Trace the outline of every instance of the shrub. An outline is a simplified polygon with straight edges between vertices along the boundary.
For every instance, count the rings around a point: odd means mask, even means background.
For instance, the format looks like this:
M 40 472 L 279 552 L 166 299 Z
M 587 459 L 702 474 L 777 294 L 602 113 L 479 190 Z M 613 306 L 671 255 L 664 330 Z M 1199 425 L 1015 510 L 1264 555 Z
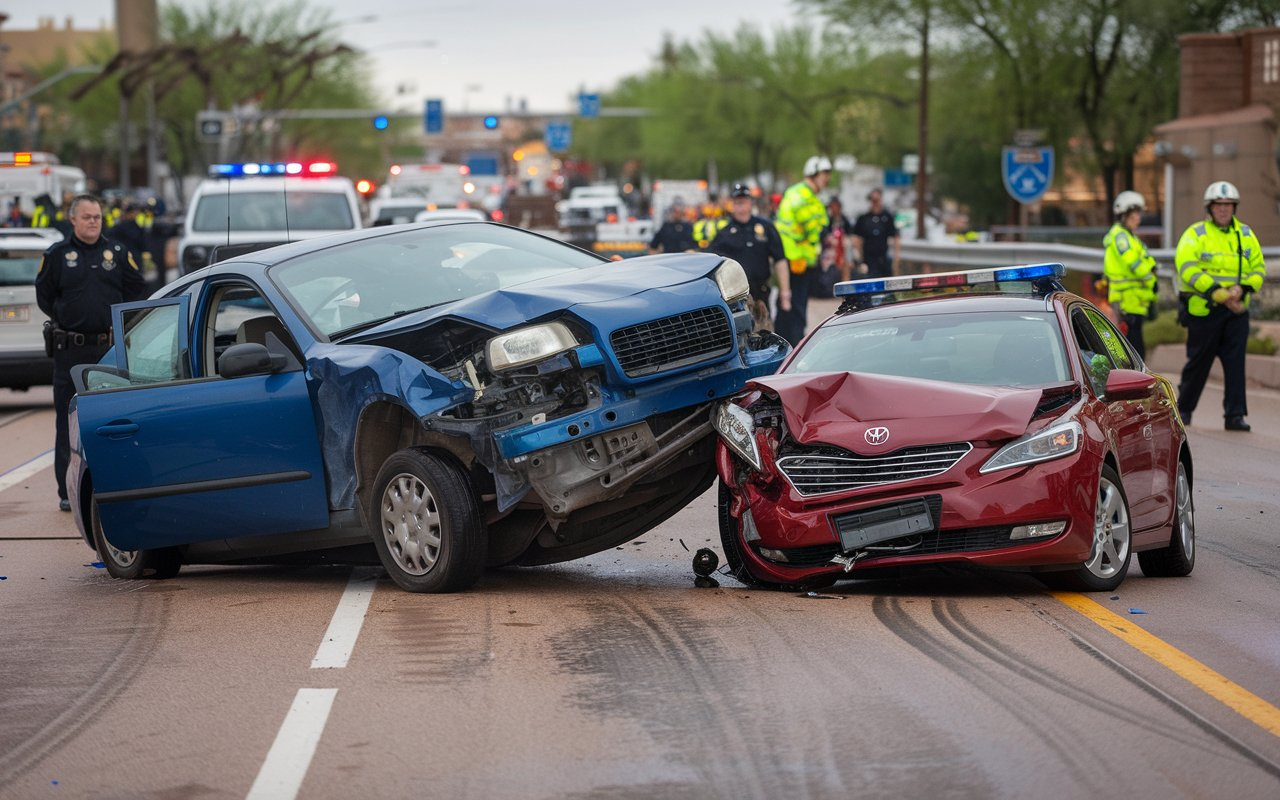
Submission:
M 1167 310 L 1159 313 L 1156 319 L 1146 322 L 1143 327 L 1143 335 L 1145 344 L 1149 349 L 1164 344 L 1182 343 L 1186 341 L 1186 329 L 1178 325 L 1176 320 L 1177 310 Z

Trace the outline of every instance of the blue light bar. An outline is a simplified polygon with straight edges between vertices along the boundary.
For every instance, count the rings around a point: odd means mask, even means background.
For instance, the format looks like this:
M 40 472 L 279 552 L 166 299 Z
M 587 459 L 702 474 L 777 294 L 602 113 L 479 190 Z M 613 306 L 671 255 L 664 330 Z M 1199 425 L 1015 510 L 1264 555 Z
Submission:
M 209 165 L 209 174 L 214 177 L 243 177 L 297 175 L 315 176 L 333 174 L 336 168 L 332 162 L 247 162 L 245 163 L 222 163 Z
M 937 273 L 885 278 L 862 279 L 836 283 L 832 293 L 838 297 L 875 294 L 883 294 L 895 292 L 979 285 L 1011 281 L 1028 281 L 1048 277 L 1061 277 L 1065 271 L 1063 264 L 1038 264 Z

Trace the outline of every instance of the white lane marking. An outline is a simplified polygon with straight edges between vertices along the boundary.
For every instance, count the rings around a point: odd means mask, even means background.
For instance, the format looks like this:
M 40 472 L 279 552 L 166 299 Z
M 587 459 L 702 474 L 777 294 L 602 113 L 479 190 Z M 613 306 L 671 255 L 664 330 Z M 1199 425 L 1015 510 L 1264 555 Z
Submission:
M 0 491 L 4 491 L 24 481 L 34 475 L 52 466 L 54 462 L 54 451 L 51 449 L 27 462 L 12 469 L 0 475 Z
M 345 668 L 352 653 L 374 591 L 376 580 L 381 573 L 380 568 L 355 568 L 352 573 L 321 643 L 311 663 L 311 669 Z
M 334 688 L 300 688 L 297 693 L 286 717 L 247 796 L 247 800 L 288 800 L 297 796 L 317 747 L 338 690 Z

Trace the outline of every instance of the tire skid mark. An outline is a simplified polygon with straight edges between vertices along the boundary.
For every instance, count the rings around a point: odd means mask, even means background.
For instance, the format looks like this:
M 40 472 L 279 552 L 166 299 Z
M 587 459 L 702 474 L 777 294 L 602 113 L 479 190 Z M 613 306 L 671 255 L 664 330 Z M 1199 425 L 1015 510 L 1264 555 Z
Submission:
M 94 721 L 97 716 L 112 704 L 150 658 L 162 636 L 171 612 L 172 597 L 166 593 L 155 597 L 142 597 L 135 600 L 133 618 L 129 626 L 131 632 L 120 644 L 96 680 L 82 690 L 61 712 L 15 748 L 0 757 L 0 788 L 20 777 L 49 755 L 62 749 Z
M 944 641 L 915 620 L 899 600 L 877 596 L 873 601 L 873 614 L 888 630 L 925 656 L 991 699 L 997 707 L 1017 720 L 1036 738 L 1043 742 L 1051 754 L 1061 760 L 1089 794 L 1105 796 L 1113 784 L 1104 773 L 1115 769 L 1105 764 L 1100 769 L 1097 759 L 1082 750 L 1078 742 L 1055 727 L 1046 723 L 1043 716 L 1024 709 L 1021 698 L 1014 695 L 1010 687 L 988 674 L 985 664 L 978 658 L 967 656 L 955 649 L 951 642 Z M 936 617 L 940 601 L 935 599 L 931 603 Z
M 1217 542 L 1198 542 L 1199 546 L 1203 549 L 1222 556 L 1230 561 L 1246 567 L 1273 579 L 1280 578 L 1280 572 L 1271 564 L 1259 558 L 1254 557 L 1227 545 Z
M 736 674 L 736 669 L 725 670 L 724 663 L 730 660 L 713 641 L 692 636 L 690 630 L 706 631 L 705 623 L 689 619 L 681 606 L 655 610 L 621 597 L 602 598 L 575 606 L 589 615 L 591 622 L 551 638 L 552 653 L 562 671 L 588 679 L 572 690 L 579 705 L 591 713 L 606 717 L 624 717 L 636 721 L 675 760 L 699 778 L 694 785 L 714 788 L 708 796 L 740 798 L 771 798 L 785 788 L 769 784 L 774 776 L 763 774 L 739 727 L 722 706 L 731 700 L 733 685 L 721 686 L 715 676 Z M 725 751 L 736 754 L 731 763 L 724 757 Z
M 941 607 L 935 606 L 935 618 L 949 631 L 970 648 L 1015 674 L 1080 706 L 1087 707 L 1133 725 L 1146 733 L 1211 753 L 1204 746 L 1204 740 L 1184 735 L 1179 731 L 1170 731 L 1167 726 L 1151 715 L 1138 712 L 1126 707 L 1116 707 L 1102 701 L 1090 691 L 1077 686 L 1060 676 L 1012 655 L 1002 648 L 1001 642 L 980 629 L 969 620 L 954 600 L 947 600 Z
M 451 609 L 452 602 L 439 603 L 440 596 L 407 594 L 404 598 L 393 594 L 389 601 L 396 605 L 390 609 L 380 609 L 377 613 L 391 616 L 385 627 L 394 637 L 394 646 L 400 651 L 396 669 L 400 676 L 418 683 L 435 686 L 456 685 L 458 681 L 471 679 L 491 663 L 493 644 L 492 609 L 488 598 L 483 602 L 483 624 L 479 632 L 470 617 L 459 618 Z
M 1244 760 L 1276 778 L 1280 778 L 1280 765 L 1237 738 L 1152 682 L 1118 661 L 1078 634 L 1070 630 L 1045 609 L 1025 601 L 1019 601 L 1027 604 L 1035 615 L 1067 638 L 1072 644 L 1122 677 L 1126 680 L 1241 756 Z

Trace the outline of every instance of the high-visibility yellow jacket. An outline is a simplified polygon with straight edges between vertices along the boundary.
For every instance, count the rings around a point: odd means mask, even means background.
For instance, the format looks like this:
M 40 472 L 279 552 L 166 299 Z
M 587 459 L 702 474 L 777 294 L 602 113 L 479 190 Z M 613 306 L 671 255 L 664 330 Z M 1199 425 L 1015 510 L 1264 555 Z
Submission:
M 1187 312 L 1193 316 L 1207 316 L 1214 305 L 1211 296 L 1215 290 L 1239 284 L 1246 290 L 1241 302 L 1247 307 L 1252 293 L 1261 290 L 1266 273 L 1259 240 L 1250 228 L 1233 217 L 1230 226 L 1225 232 L 1208 220 L 1195 223 L 1184 232 L 1178 243 L 1175 258 L 1179 279 L 1179 290 L 1187 299 Z
M 1149 254 L 1143 242 L 1117 222 L 1104 237 L 1104 270 L 1108 283 L 1108 301 L 1126 314 L 1146 315 L 1151 304 L 1156 299 L 1156 262 Z
M 31 219 L 31 228 L 38 228 L 49 227 L 52 221 L 48 209 L 43 205 L 35 205 Z
M 807 181 L 801 181 L 786 190 L 776 212 L 775 225 L 781 237 L 785 254 L 794 273 L 801 273 L 816 265 L 821 248 L 821 232 L 830 224 L 825 205 L 817 196 Z
M 693 226 L 692 232 L 698 246 L 705 249 L 715 237 L 718 232 L 728 224 L 728 217 L 700 218 Z

